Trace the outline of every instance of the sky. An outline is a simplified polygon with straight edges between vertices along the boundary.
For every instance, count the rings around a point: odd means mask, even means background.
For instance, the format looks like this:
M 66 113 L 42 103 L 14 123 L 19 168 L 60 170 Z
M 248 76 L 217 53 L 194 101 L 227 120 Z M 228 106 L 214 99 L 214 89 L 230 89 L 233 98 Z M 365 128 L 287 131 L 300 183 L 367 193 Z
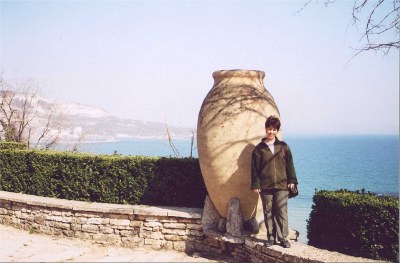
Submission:
M 198 115 L 202 102 L 214 83 L 212 73 L 217 70 L 242 69 L 265 71 L 264 85 L 274 98 L 281 114 L 283 134 L 297 135 L 342 134 L 399 134 L 399 51 L 395 50 L 386 55 L 374 52 L 363 52 L 354 58 L 354 48 L 359 46 L 363 24 L 356 26 L 351 23 L 353 1 L 340 1 L 327 7 L 320 1 L 313 1 L 300 11 L 307 0 L 289 1 L 268 0 L 262 1 L 197 1 L 193 0 L 179 1 L 97 1 L 0 1 L 0 68 L 4 78 L 14 81 L 32 79 L 40 88 L 41 95 L 63 102 L 74 102 L 99 107 L 118 117 L 149 121 L 166 122 L 171 126 L 196 128 Z

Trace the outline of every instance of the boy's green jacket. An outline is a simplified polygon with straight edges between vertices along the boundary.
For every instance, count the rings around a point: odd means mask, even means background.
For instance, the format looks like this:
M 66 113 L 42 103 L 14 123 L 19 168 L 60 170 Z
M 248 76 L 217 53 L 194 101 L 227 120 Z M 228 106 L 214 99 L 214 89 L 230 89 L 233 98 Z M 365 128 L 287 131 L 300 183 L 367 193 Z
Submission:
M 252 153 L 251 172 L 251 189 L 272 190 L 272 189 L 287 190 L 289 183 L 297 184 L 297 179 L 292 156 L 289 146 L 285 142 L 275 139 L 274 148 L 275 155 L 273 154 L 265 142 L 265 138 L 263 138 L 261 142 L 256 146 Z

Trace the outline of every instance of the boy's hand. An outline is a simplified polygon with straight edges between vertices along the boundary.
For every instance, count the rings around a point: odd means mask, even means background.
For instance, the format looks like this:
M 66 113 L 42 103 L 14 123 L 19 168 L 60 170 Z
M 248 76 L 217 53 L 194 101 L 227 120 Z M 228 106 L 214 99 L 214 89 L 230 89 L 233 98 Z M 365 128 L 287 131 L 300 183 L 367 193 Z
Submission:
M 258 194 L 259 192 L 260 194 L 260 189 L 252 189 L 252 191 Z
M 290 183 L 289 185 L 288 183 L 288 188 L 292 190 L 294 190 L 295 186 L 295 184 L 294 183 Z

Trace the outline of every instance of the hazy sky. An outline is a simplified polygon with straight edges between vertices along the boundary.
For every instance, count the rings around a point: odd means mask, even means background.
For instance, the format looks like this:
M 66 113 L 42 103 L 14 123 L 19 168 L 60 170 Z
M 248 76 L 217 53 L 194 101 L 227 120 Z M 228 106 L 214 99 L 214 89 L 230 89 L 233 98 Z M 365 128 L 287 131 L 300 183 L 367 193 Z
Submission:
M 375 52 L 363 53 L 351 60 L 354 52 L 350 47 L 357 47 L 362 28 L 358 29 L 351 24 L 351 13 L 353 1 L 341 1 L 326 7 L 321 3 L 313 2 L 297 14 L 307 0 L 289 1 L 167 1 L 0 1 L 0 68 L 7 79 L 32 79 L 43 88 L 41 94 L 59 101 L 74 102 L 100 107 L 113 115 L 126 118 L 164 122 L 165 117 L 170 125 L 195 128 L 201 103 L 213 84 L 212 72 L 223 69 L 256 69 L 266 72 L 265 86 L 275 99 L 281 113 L 284 134 L 359 134 L 372 133 L 399 134 L 399 50 L 394 51 L 385 56 Z

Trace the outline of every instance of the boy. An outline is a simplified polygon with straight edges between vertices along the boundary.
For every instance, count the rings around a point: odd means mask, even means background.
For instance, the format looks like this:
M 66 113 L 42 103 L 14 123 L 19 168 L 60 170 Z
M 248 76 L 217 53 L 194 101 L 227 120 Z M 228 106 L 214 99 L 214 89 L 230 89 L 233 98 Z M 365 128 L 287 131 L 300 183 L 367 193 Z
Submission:
M 266 121 L 265 125 L 266 131 L 266 136 L 255 148 L 252 153 L 251 180 L 251 189 L 255 192 L 260 194 L 263 203 L 264 219 L 267 232 L 267 239 L 264 245 L 270 246 L 276 243 L 278 239 L 280 245 L 285 248 L 289 248 L 290 244 L 287 239 L 288 233 L 288 215 L 287 210 L 288 192 L 288 188 L 294 189 L 297 184 L 297 180 L 291 152 L 288 145 L 284 142 L 279 140 L 276 136 L 281 126 L 280 120 L 274 116 L 270 116 Z

